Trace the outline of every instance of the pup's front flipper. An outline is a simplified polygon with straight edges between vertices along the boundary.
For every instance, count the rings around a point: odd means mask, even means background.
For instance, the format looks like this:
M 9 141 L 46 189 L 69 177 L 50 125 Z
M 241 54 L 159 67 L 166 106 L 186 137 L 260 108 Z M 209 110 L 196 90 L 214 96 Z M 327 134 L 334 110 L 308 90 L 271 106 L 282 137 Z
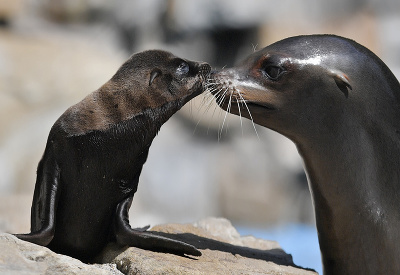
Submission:
M 156 235 L 150 232 L 136 229 L 132 229 L 129 223 L 128 212 L 134 197 L 129 197 L 117 205 L 115 224 L 115 236 L 118 244 L 132 246 L 148 250 L 164 252 L 182 255 L 184 254 L 196 256 L 201 256 L 201 252 L 193 246 L 183 242 Z
M 48 158 L 43 158 L 39 164 L 38 171 L 38 179 L 36 183 L 31 212 L 31 233 L 27 234 L 14 234 L 17 238 L 34 243 L 39 245 L 46 246 L 51 242 L 54 236 L 55 230 L 56 209 L 60 192 L 59 188 L 60 174 L 60 170 L 51 154 Z

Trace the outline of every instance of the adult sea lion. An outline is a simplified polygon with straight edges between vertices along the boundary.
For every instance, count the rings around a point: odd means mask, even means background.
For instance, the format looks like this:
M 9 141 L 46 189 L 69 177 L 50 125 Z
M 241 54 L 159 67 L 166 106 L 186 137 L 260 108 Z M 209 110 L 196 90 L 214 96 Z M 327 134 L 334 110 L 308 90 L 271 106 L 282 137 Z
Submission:
M 147 158 L 150 145 L 162 125 L 187 102 L 204 91 L 207 77 L 210 71 L 210 65 L 186 60 L 175 56 L 168 52 L 153 50 L 135 54 L 126 61 L 109 81 L 75 105 L 69 108 L 55 123 L 51 129 L 43 157 L 38 166 L 37 176 L 31 212 L 31 234 L 16 234 L 18 238 L 48 247 L 56 252 L 72 256 L 89 263 L 104 247 L 110 241 L 115 241 L 121 245 L 135 246 L 146 249 L 182 254 L 202 255 L 195 247 L 181 242 L 156 235 L 142 229 L 132 229 L 129 224 L 128 211 L 137 188 L 142 167 Z
M 295 143 L 304 162 L 314 206 L 320 247 L 325 274 L 400 274 L 400 84 L 385 64 L 371 51 L 351 40 L 331 35 L 312 35 L 287 38 L 250 55 L 236 67 L 221 70 L 212 74 L 210 81 L 211 90 L 220 106 L 231 113 L 249 118 L 259 125 L 272 129 L 288 137 Z

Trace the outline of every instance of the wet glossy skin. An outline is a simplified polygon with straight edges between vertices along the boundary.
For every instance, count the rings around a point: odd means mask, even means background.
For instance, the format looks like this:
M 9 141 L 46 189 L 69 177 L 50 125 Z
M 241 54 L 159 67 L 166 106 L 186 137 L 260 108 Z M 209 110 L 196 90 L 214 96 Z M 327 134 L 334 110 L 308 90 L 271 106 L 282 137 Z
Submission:
M 19 238 L 48 247 L 56 252 L 72 256 L 88 263 L 111 241 L 115 241 L 122 246 L 134 246 L 146 249 L 181 254 L 202 255 L 195 247 L 178 241 L 155 235 L 150 232 L 131 228 L 129 224 L 128 211 L 137 188 L 142 167 L 146 160 L 152 141 L 162 125 L 189 100 L 203 92 L 205 81 L 211 67 L 207 64 L 184 60 L 164 51 L 147 51 L 134 55 L 122 65 L 110 81 L 75 105 L 69 108 L 56 122 L 51 129 L 43 158 L 39 163 L 36 183 L 31 212 L 31 233 L 15 235 Z
M 230 112 L 253 119 L 255 123 L 272 129 L 290 138 L 296 145 L 304 161 L 314 205 L 320 245 L 325 274 L 400 274 L 400 153 L 400 84 L 383 62 L 364 47 L 350 40 L 334 36 L 300 36 L 279 41 L 251 55 L 236 67 L 222 70 L 214 74 L 211 83 L 216 82 L 211 88 L 222 108 L 227 109 L 230 103 Z M 221 95 L 226 91 L 225 98 Z

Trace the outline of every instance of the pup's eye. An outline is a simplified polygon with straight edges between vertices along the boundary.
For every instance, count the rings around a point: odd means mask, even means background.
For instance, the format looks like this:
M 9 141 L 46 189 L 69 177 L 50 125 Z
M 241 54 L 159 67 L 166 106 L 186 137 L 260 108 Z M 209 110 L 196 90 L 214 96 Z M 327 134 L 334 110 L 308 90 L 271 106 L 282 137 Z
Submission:
M 270 79 L 273 80 L 277 80 L 284 71 L 285 70 L 281 67 L 273 65 L 268 65 L 263 69 L 263 73 Z
M 181 75 L 186 74 L 189 72 L 189 66 L 186 62 L 182 62 L 177 68 L 176 72 Z

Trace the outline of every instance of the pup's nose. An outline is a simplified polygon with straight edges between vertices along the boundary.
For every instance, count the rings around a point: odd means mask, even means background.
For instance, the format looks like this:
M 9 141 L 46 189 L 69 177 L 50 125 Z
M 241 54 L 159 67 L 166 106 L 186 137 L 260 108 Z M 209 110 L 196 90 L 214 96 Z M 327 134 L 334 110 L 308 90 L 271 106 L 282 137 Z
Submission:
M 208 77 L 209 73 L 210 75 L 211 70 L 211 66 L 207 63 L 199 63 L 199 72 L 204 78 Z

